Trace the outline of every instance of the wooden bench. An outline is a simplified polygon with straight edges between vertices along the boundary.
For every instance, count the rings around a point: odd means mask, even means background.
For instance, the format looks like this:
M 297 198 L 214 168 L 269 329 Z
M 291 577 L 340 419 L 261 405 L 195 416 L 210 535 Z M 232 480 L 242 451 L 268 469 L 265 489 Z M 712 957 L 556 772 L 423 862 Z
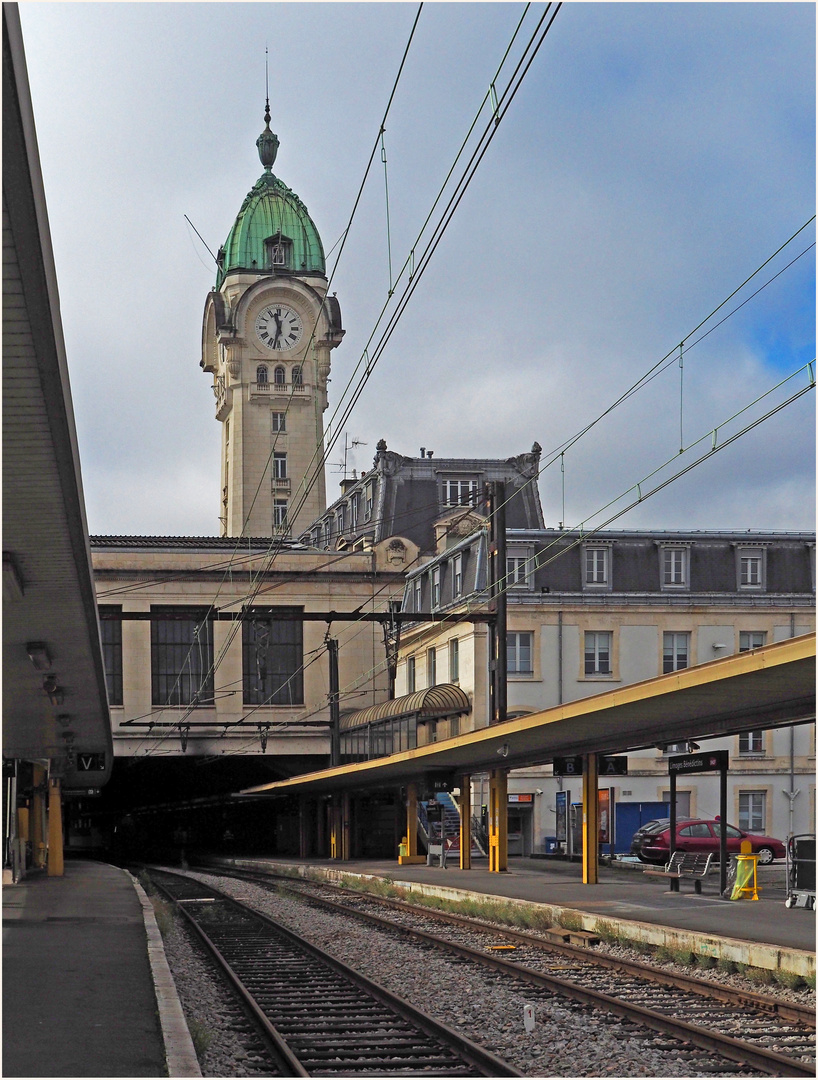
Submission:
M 671 881 L 671 891 L 679 891 L 679 880 L 684 877 L 693 879 L 695 892 L 701 894 L 701 880 L 707 875 L 713 857 L 712 853 L 697 853 L 676 851 L 663 869 L 653 868 L 647 869 L 643 872 L 648 875 L 669 877 Z

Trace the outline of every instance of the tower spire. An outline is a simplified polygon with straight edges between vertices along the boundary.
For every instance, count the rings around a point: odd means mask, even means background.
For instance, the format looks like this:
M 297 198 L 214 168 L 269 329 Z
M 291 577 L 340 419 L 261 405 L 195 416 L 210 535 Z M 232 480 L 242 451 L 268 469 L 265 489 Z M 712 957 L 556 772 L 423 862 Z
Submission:
M 270 122 L 271 118 L 269 102 L 268 49 L 265 45 L 265 81 L 266 101 L 264 118 L 265 122 L 265 129 L 256 141 L 259 156 L 266 173 L 270 173 L 276 158 L 279 142 L 278 137 L 270 130 Z

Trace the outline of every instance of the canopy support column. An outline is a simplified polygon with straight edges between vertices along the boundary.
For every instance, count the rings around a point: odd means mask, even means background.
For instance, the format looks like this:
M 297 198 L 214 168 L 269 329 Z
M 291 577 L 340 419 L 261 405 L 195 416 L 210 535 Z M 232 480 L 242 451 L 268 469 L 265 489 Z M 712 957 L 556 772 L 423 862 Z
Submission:
M 57 777 L 49 779 L 48 797 L 48 843 L 47 876 L 64 876 L 64 859 L 62 809 L 61 780 Z
M 349 792 L 343 792 L 341 798 L 341 855 L 340 857 L 342 861 L 349 861 L 351 857 L 351 797 Z
M 46 772 L 41 766 L 33 765 L 34 792 L 31 802 L 31 834 L 33 857 L 33 865 L 40 870 L 45 867 L 47 847 L 45 829 L 47 816 L 46 797 Z
M 491 772 L 489 784 L 489 872 L 507 872 L 507 770 L 498 769 Z
M 470 776 L 466 775 L 460 777 L 460 794 L 458 798 L 458 804 L 460 815 L 460 868 L 464 870 L 471 870 L 471 799 Z
M 598 789 L 598 758 L 594 752 L 583 756 L 583 801 L 582 814 L 583 864 L 583 884 L 598 884 L 599 850 L 598 840 L 599 832 Z
M 426 863 L 426 856 L 419 855 L 417 838 L 418 828 L 418 787 L 416 782 L 409 782 L 406 788 L 406 833 L 405 854 L 399 854 L 399 864 L 416 863 Z
M 310 816 L 310 805 L 306 796 L 300 794 L 299 799 L 299 857 L 303 859 L 309 857 L 310 852 L 309 848 Z
M 331 831 L 330 840 L 331 859 L 348 862 L 350 847 L 350 795 L 345 792 L 338 796 L 333 796 L 330 808 Z

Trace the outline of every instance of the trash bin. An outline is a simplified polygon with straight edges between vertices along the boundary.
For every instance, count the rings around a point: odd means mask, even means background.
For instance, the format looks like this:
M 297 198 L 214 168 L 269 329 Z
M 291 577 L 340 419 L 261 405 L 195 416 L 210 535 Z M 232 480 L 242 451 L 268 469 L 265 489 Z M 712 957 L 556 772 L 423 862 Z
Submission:
M 755 901 L 759 900 L 758 893 L 757 873 L 758 855 L 746 853 L 734 856 L 736 864 L 736 881 L 729 899 L 738 900 L 746 897 Z
M 545 837 L 545 852 L 548 854 L 552 854 L 558 851 L 558 842 L 556 837 Z

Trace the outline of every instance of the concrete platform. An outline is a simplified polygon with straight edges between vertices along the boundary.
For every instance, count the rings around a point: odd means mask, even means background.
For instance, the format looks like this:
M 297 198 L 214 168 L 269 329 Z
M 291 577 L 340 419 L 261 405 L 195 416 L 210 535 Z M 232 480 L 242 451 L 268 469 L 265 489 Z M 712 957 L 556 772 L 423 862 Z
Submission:
M 667 880 L 643 874 L 641 863 L 601 865 L 599 885 L 583 885 L 580 864 L 558 859 L 510 858 L 508 873 L 489 873 L 486 859 L 474 860 L 472 870 L 460 870 L 456 860 L 450 860 L 446 869 L 418 864 L 398 866 L 396 862 L 381 860 L 355 860 L 343 863 L 325 859 L 231 859 L 224 862 L 291 867 L 302 873 L 310 866 L 332 877 L 345 874 L 387 879 L 414 892 L 437 894 L 455 899 L 477 894 L 485 898 L 548 906 L 553 925 L 565 925 L 565 918 L 585 930 L 614 929 L 624 937 L 654 945 L 682 947 L 747 964 L 804 975 L 815 974 L 816 914 L 803 908 L 785 908 L 786 886 L 784 863 L 759 868 L 760 899 L 731 901 L 720 898 L 718 870 L 704 879 L 701 896 L 694 893 L 692 881 L 682 882 L 680 892 L 671 892 Z
M 64 877 L 48 877 L 42 870 L 3 890 L 3 1077 L 149 1077 L 201 1075 L 167 968 L 151 906 L 129 874 L 115 867 L 97 862 L 66 860 Z

